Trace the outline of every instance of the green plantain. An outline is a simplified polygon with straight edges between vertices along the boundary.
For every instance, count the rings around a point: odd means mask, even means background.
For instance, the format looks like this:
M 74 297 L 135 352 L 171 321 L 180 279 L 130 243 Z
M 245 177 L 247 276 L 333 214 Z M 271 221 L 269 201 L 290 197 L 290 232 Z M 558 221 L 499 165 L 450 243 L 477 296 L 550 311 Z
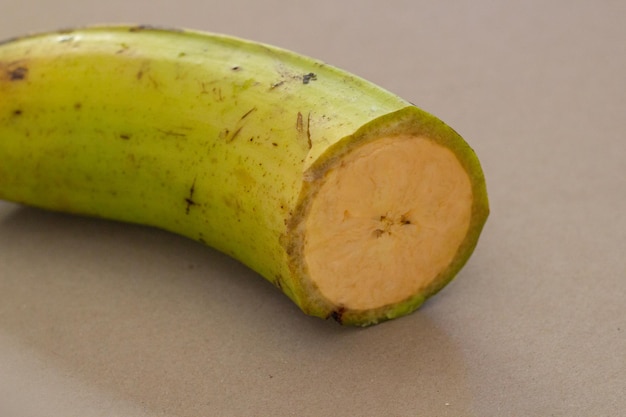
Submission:
M 475 247 L 489 211 L 484 175 L 474 152 L 458 134 L 441 121 L 404 100 L 360 78 L 323 63 L 274 47 L 230 37 L 186 30 L 169 30 L 143 26 L 100 26 L 16 38 L 0 43 L 0 198 L 43 208 L 158 227 L 192 238 L 232 256 L 275 284 L 307 314 L 362 326 L 409 314 L 448 283 L 465 264 Z

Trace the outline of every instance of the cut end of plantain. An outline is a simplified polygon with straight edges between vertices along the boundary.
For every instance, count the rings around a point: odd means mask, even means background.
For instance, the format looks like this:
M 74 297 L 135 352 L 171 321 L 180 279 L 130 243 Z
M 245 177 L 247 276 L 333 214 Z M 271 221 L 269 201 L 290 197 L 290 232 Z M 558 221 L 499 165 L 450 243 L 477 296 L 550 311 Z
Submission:
M 306 222 L 304 253 L 310 276 L 323 295 L 335 304 L 351 310 L 373 309 L 400 302 L 428 287 L 451 262 L 468 232 L 472 206 L 472 192 L 469 177 L 451 150 L 424 138 L 398 137 L 377 140 L 359 148 L 345 157 L 336 168 L 329 170 L 312 204 Z
M 305 274 L 331 312 L 327 315 L 342 323 L 366 325 L 403 315 L 419 307 L 423 301 L 447 284 L 470 256 L 488 214 L 488 207 L 483 177 L 472 150 L 449 127 L 431 125 L 414 129 L 393 129 L 382 136 L 363 140 L 333 159 L 317 177 L 311 189 L 306 212 L 300 226 L 300 256 Z

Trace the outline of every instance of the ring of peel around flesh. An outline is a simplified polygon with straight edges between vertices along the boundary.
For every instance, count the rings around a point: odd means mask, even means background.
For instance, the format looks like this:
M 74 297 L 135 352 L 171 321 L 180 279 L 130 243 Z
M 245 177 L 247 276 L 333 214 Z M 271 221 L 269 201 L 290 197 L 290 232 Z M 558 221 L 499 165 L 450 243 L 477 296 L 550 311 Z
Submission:
M 308 188 L 300 223 L 295 227 L 297 240 L 295 252 L 303 265 L 300 274 L 307 277 L 311 285 L 334 309 L 331 316 L 342 323 L 370 323 L 400 316 L 415 309 L 449 282 L 467 261 L 475 246 L 488 214 L 486 187 L 480 165 L 471 148 L 449 127 L 416 107 L 409 107 L 376 120 L 337 144 L 336 155 L 321 159 Z

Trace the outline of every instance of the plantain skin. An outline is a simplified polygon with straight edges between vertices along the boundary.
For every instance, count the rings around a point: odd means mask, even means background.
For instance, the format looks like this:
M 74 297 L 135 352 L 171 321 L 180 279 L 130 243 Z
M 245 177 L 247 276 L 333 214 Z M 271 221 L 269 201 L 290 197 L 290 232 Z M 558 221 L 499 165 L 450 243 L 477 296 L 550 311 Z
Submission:
M 444 286 L 459 272 L 473 251 L 489 212 L 484 175 L 474 152 L 460 136 L 441 121 L 404 100 L 360 78 L 323 63 L 279 48 L 226 36 L 186 30 L 126 25 L 86 27 L 14 38 L 0 43 L 0 198 L 46 209 L 153 226 L 189 237 L 238 259 L 278 287 L 307 314 L 362 326 L 409 314 Z M 366 311 L 349 310 L 326 299 L 308 277 L 302 252 L 303 222 L 321 177 L 354 148 L 382 136 L 399 134 L 426 135 L 454 152 L 469 175 L 474 196 L 470 229 L 452 264 L 426 289 L 400 303 Z

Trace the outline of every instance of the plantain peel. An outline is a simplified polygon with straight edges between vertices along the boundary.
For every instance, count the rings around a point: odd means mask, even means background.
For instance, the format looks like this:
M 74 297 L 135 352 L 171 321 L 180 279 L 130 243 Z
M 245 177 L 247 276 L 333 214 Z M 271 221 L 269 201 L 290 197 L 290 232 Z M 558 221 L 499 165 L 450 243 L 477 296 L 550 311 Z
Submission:
M 142 26 L 99 26 L 16 38 L 0 43 L 0 198 L 31 206 L 158 227 L 200 241 L 241 261 L 278 287 L 307 314 L 361 327 L 409 314 L 454 278 L 473 252 L 489 211 L 484 175 L 475 153 L 455 131 L 433 116 L 402 99 L 362 79 L 321 62 L 270 46 L 231 37 L 186 30 L 171 30 Z

